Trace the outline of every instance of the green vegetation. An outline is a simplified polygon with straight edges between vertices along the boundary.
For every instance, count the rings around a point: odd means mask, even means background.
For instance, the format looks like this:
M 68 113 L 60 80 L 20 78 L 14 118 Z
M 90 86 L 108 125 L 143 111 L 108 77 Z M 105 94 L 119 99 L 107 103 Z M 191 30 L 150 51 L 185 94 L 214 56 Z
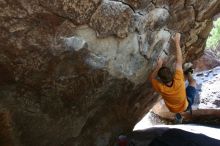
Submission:
M 207 40 L 206 45 L 207 48 L 213 50 L 213 51 L 217 49 L 216 48 L 220 47 L 220 18 L 217 19 L 217 20 L 213 22 L 214 26 L 210 33 L 210 35 Z

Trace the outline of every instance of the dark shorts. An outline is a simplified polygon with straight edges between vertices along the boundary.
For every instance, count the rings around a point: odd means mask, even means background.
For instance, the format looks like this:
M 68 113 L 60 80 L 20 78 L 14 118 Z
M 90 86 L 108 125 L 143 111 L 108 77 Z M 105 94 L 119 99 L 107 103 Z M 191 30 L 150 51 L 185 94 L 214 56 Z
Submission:
M 195 96 L 196 96 L 196 88 L 192 86 L 188 86 L 186 89 L 186 93 L 188 101 L 190 106 L 193 105 Z

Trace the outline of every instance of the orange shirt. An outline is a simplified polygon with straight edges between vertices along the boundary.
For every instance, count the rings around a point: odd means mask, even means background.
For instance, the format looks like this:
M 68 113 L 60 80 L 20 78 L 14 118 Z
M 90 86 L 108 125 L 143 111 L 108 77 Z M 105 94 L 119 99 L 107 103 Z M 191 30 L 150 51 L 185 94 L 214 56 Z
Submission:
M 183 71 L 178 70 L 177 69 L 174 77 L 173 84 L 171 87 L 169 87 L 155 79 L 152 79 L 152 84 L 155 90 L 161 94 L 162 98 L 163 98 L 166 105 L 171 112 L 178 113 L 185 111 L 188 105 L 188 103 L 186 95 L 186 91 L 185 87 Z

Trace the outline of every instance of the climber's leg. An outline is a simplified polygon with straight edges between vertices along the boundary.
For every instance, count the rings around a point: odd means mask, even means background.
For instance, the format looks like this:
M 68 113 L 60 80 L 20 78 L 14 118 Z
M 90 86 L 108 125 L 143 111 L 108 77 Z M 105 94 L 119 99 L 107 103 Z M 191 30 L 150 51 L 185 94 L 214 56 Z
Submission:
M 190 111 L 191 115 L 192 113 L 192 106 L 194 103 L 194 99 L 196 95 L 196 81 L 192 76 L 191 72 L 190 71 L 187 75 L 187 76 L 189 83 L 188 88 L 187 86 L 186 91 L 187 99 L 189 104 L 187 110 Z

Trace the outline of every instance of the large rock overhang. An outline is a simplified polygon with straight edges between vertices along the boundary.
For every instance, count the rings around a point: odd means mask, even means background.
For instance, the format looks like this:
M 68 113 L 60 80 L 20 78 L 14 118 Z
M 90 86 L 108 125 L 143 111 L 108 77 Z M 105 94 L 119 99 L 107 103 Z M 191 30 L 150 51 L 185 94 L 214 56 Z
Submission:
M 220 11 L 220 1 L 216 0 L 211 1 L 201 0 L 190 1 L 186 0 L 171 1 L 167 0 L 111 0 L 74 0 L 46 0 L 1 0 L 0 5 L 0 76 L 0 108 L 5 124 L 9 126 L 7 137 L 16 145 L 51 145 L 55 146 L 66 145 L 113 145 L 116 136 L 121 133 L 131 131 L 133 127 L 152 106 L 156 102 L 158 94 L 154 93 L 147 78 L 158 56 L 166 59 L 167 65 L 172 66 L 175 59 L 175 52 L 169 37 L 175 32 L 182 32 L 181 44 L 185 62 L 196 59 L 203 53 L 205 42 L 212 27 L 212 17 Z

